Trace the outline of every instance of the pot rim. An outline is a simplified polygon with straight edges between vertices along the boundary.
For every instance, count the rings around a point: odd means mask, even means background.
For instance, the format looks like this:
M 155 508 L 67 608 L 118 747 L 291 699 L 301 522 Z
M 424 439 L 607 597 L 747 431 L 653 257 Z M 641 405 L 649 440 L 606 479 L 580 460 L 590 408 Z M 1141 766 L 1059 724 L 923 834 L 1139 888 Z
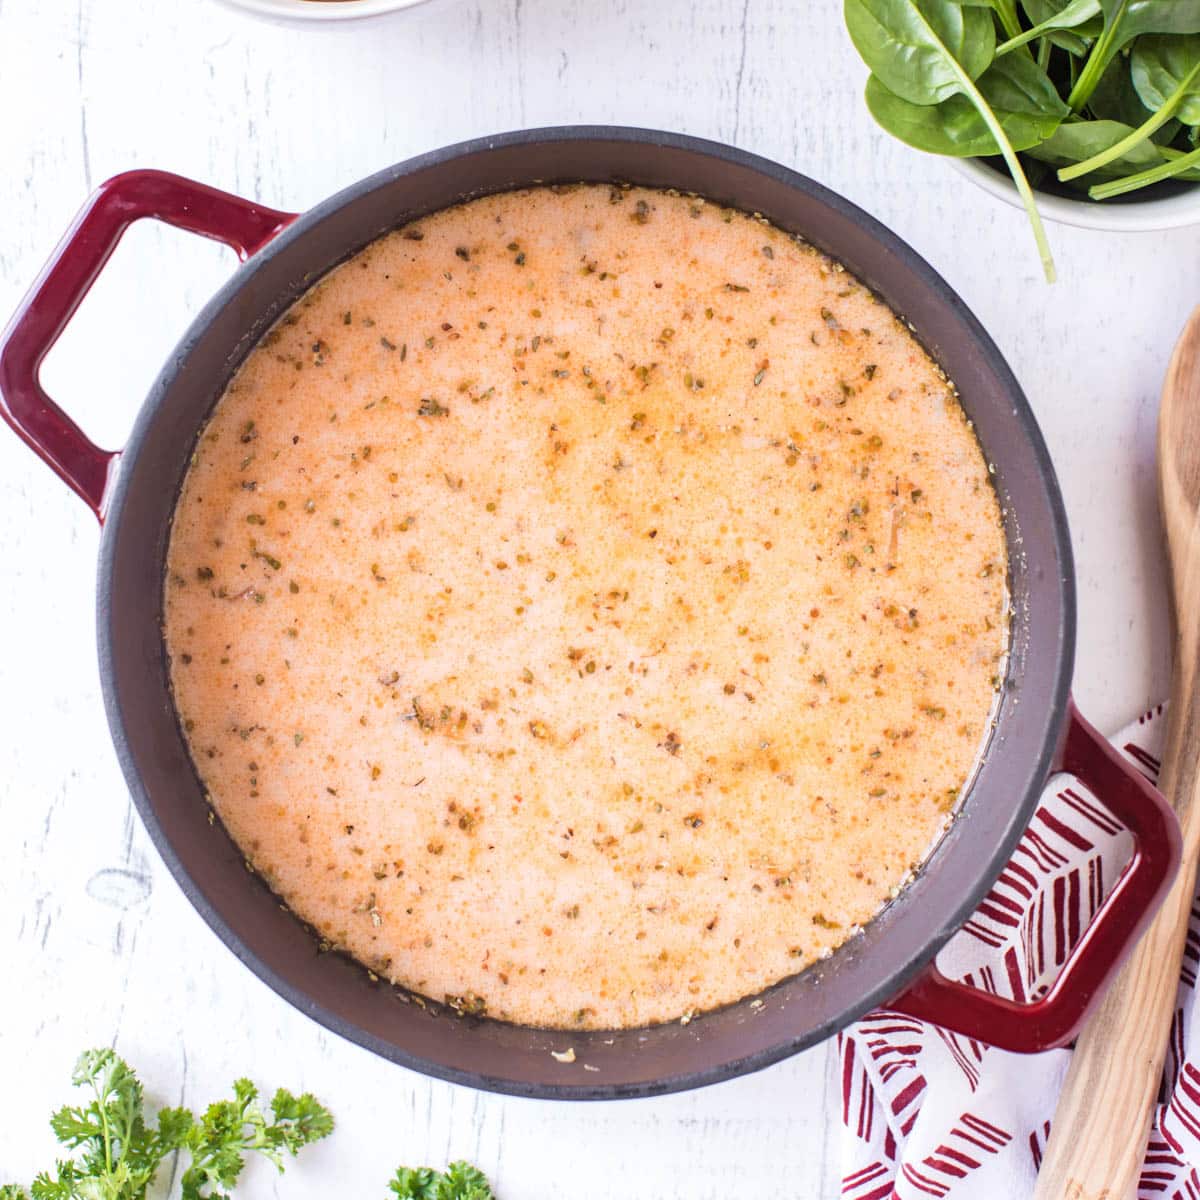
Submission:
M 101 542 L 97 583 L 97 635 L 102 691 L 117 755 L 138 811 L 155 845 L 181 889 L 210 928 L 244 965 L 291 1005 L 332 1032 L 387 1059 L 427 1075 L 482 1090 L 538 1099 L 601 1100 L 651 1096 L 701 1087 L 765 1068 L 831 1036 L 871 1009 L 894 998 L 921 973 L 978 906 L 1006 864 L 1036 805 L 1039 786 L 1015 798 L 1002 835 L 981 861 L 975 881 L 952 910 L 938 915 L 924 938 L 921 951 L 825 1022 L 753 1053 L 646 1082 L 587 1085 L 530 1083 L 463 1070 L 402 1049 L 321 1005 L 268 964 L 235 932 L 191 875 L 160 822 L 132 752 L 114 664 L 114 616 L 110 610 L 116 547 L 134 464 L 163 401 L 204 331 L 268 261 L 305 236 L 326 217 L 363 195 L 423 169 L 498 149 L 561 142 L 648 144 L 682 150 L 758 173 L 837 211 L 867 233 L 883 253 L 898 259 L 949 309 L 1008 395 L 1011 419 L 1017 424 L 1046 486 L 1052 521 L 1051 540 L 1063 571 L 1056 583 L 1062 596 L 1061 621 L 1055 646 L 1054 686 L 1038 753 L 1032 757 L 1031 777 L 1045 783 L 1066 715 L 1074 655 L 1076 622 L 1075 577 L 1065 509 L 1049 452 L 1024 393 L 998 347 L 956 292 L 914 249 L 858 206 L 807 177 L 770 160 L 727 145 L 682 134 L 624 126 L 579 125 L 518 130 L 457 143 L 397 163 L 360 180 L 307 210 L 238 269 L 196 316 L 160 372 L 136 418 L 113 485 Z M 765 998 L 787 979 L 758 994 Z M 512 187 L 533 186 L 528 178 Z

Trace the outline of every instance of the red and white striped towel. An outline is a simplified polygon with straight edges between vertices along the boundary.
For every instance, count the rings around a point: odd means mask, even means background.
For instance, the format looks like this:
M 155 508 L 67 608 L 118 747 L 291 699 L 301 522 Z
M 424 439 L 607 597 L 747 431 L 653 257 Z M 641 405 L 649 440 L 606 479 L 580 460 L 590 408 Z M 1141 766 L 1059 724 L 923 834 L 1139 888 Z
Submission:
M 986 1046 L 903 1015 L 878 1009 L 839 1035 L 841 1101 L 844 1126 L 842 1195 L 849 1200 L 976 1200 L 1029 1200 L 1070 1052 L 1065 1049 L 1021 1056 Z M 1004 873 L 974 916 L 943 950 L 937 962 L 945 974 L 1019 1000 L 1043 993 L 1131 852 L 1129 836 L 1077 781 L 1059 775 L 1045 791 L 1035 817 Z M 1194 1005 L 1197 964 L 1200 960 L 1200 903 L 1194 903 L 1160 1096 L 1137 1200 L 1200 1200 L 1200 1010 Z M 1121 732 L 1113 742 L 1154 780 L 1166 726 L 1161 705 Z

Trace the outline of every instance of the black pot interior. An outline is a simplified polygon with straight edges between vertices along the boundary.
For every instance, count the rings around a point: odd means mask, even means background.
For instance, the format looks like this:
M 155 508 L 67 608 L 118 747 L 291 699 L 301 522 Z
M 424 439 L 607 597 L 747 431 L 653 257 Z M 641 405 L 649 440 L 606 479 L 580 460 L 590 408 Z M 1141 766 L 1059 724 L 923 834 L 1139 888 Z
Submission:
M 1005 862 L 1030 815 L 1050 763 L 1070 678 L 1074 635 L 1072 570 L 1063 507 L 1044 445 L 1019 387 L 990 339 L 946 284 L 902 242 L 854 206 L 799 175 L 747 154 L 694 139 L 635 130 L 576 128 L 514 134 L 461 145 L 387 169 L 309 212 L 241 269 L 201 314 L 164 369 L 141 412 L 124 458 L 103 539 L 98 590 L 100 654 L 107 708 L 123 769 L 153 839 L 190 899 L 233 952 L 292 1004 L 332 1029 L 390 1059 L 439 1077 L 515 1094 L 562 1098 L 639 1096 L 696 1086 L 757 1069 L 819 1041 L 900 989 L 969 915 Z M 219 824 L 213 825 L 173 711 L 161 638 L 161 577 L 172 509 L 197 433 L 232 371 L 274 320 L 320 276 L 384 231 L 464 198 L 532 183 L 580 180 L 674 187 L 760 214 L 836 257 L 909 322 L 958 387 L 996 477 L 1010 550 L 1013 637 L 1007 683 L 990 749 L 957 819 L 915 881 L 858 936 L 826 960 L 755 998 L 683 1023 L 608 1033 L 558 1033 L 456 1016 L 435 1005 L 421 1006 L 337 954 L 319 954 L 314 937 L 245 868 L 243 857 Z M 551 1057 L 572 1047 L 573 1063 Z

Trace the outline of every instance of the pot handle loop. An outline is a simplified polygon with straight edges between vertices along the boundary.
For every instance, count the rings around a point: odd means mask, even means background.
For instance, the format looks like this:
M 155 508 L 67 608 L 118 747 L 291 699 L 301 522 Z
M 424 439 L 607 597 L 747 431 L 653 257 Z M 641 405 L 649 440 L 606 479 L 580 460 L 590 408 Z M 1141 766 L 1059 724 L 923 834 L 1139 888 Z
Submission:
M 1044 996 L 1032 1002 L 1014 1001 L 945 977 L 932 962 L 916 981 L 886 1007 L 924 1020 L 981 1042 L 1012 1051 L 1030 1053 L 1065 1045 L 1076 1036 L 1092 1006 L 1146 928 L 1174 878 L 1181 856 L 1179 825 L 1169 804 L 1150 782 L 1081 716 L 1071 699 L 1054 769 L 1072 774 L 1133 834 L 1134 854 L 1064 963 L 1055 982 Z
M 243 262 L 295 219 L 295 214 L 280 212 L 184 178 L 160 171 L 138 170 L 117 175 L 100 186 L 87 201 L 0 337 L 0 416 L 103 521 L 109 480 L 121 452 L 99 449 L 44 391 L 38 378 L 42 362 L 71 319 L 130 223 L 147 216 L 230 245 Z

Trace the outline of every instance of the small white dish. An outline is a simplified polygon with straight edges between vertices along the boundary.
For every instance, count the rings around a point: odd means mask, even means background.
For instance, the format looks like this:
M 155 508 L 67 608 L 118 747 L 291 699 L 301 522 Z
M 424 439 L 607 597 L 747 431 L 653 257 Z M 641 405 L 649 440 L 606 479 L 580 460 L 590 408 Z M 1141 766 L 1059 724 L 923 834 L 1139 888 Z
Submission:
M 1034 191 L 1042 218 L 1077 227 L 1116 232 L 1138 232 L 1161 231 L 1200 223 L 1200 184 L 1194 184 L 1185 191 L 1152 200 L 1104 203 Z M 992 196 L 1018 208 L 1024 207 L 1010 178 L 978 160 L 951 158 L 950 162 L 959 171 Z
M 420 5 L 428 0 L 217 0 L 225 6 L 261 18 L 296 25 L 314 25 L 350 22 L 383 16 Z

